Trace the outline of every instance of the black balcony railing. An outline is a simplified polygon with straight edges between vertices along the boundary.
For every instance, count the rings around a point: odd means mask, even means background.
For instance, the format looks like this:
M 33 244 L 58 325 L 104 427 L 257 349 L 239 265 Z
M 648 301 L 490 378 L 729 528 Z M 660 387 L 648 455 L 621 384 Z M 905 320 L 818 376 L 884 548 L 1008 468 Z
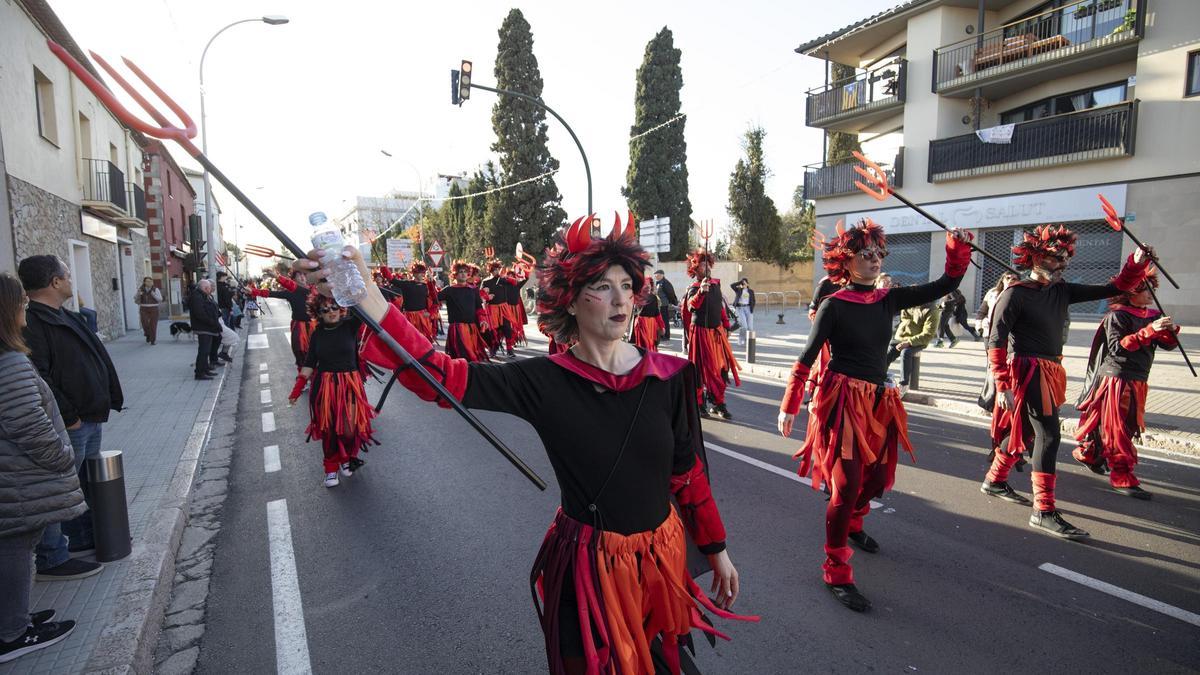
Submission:
M 895 58 L 873 66 L 851 78 L 842 80 L 808 91 L 806 103 L 806 124 L 810 126 L 838 117 L 867 112 L 905 101 L 906 59 Z
M 985 143 L 974 133 L 931 141 L 929 155 L 929 182 L 970 176 L 1004 172 L 1115 157 L 1133 155 L 1138 102 L 1134 100 L 1096 108 L 1019 123 L 1015 125 L 1010 143 Z
M 854 184 L 856 180 L 862 182 L 862 178 L 853 168 L 863 164 L 850 156 L 845 159 L 806 165 L 803 188 L 803 199 L 808 200 L 854 193 L 859 190 Z M 903 179 L 903 158 L 904 150 L 902 146 L 898 151 L 894 165 L 889 167 L 886 163 L 880 163 L 891 186 L 902 187 Z
M 130 208 L 128 210 L 130 215 L 143 223 L 147 223 L 146 204 L 145 194 L 142 187 L 133 183 L 128 183 L 127 197 Z
M 108 160 L 84 158 L 83 161 L 86 173 L 83 198 L 85 201 L 106 203 L 114 205 L 122 211 L 127 211 L 127 199 L 124 176 L 120 170 Z
M 1083 0 L 1027 18 L 1022 19 L 962 41 L 934 50 L 933 91 L 937 92 L 945 86 L 971 81 L 1029 63 L 1070 53 L 1067 48 L 1078 48 L 1097 40 L 1097 45 L 1134 39 L 1142 35 L 1144 24 L 1144 0 Z

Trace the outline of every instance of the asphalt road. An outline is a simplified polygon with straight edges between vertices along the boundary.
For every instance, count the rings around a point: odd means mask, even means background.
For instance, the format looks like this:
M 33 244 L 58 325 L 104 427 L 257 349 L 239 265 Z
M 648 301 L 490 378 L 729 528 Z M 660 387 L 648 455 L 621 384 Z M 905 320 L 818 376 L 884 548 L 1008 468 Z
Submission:
M 1200 469 L 1145 457 L 1138 472 L 1155 499 L 1145 503 L 1111 493 L 1105 481 L 1073 464 L 1066 443 L 1060 455 L 1059 503 L 1069 520 L 1093 534 L 1086 543 L 1061 541 L 1028 528 L 1028 509 L 988 498 L 977 491 L 985 469 L 986 429 L 980 424 L 917 406 L 910 407 L 910 430 L 919 461 L 902 459 L 895 486 L 865 523 L 883 551 L 853 556 L 858 586 L 875 604 L 870 614 L 855 614 L 839 606 L 821 584 L 824 497 L 792 478 L 797 439 L 782 440 L 773 428 L 782 385 L 754 379 L 729 396 L 734 422 L 710 422 L 705 428 L 714 485 L 742 582 L 741 612 L 762 615 L 761 624 L 724 624 L 733 641 L 711 649 L 700 640 L 697 662 L 708 673 L 866 672 L 1194 672 L 1200 669 L 1200 624 L 1200 586 Z M 375 428 L 384 445 L 369 452 L 364 469 L 334 489 L 323 488 L 319 445 L 303 443 L 308 409 L 285 405 L 294 376 L 285 330 L 287 314 L 280 304 L 265 322 L 266 348 L 249 350 L 239 414 L 239 437 L 217 550 L 199 672 L 312 672 L 531 673 L 545 670 L 543 639 L 529 598 L 528 571 L 558 499 L 551 468 L 531 427 L 516 418 L 484 412 L 479 415 L 552 485 L 541 494 L 451 412 L 423 403 L 405 391 L 393 391 Z M 268 523 L 268 502 L 280 514 L 285 505 L 291 543 Z M 1109 593 L 1045 570 L 1047 564 L 1107 584 Z M 264 447 L 280 449 L 280 471 L 264 472 Z M 1014 474 L 1014 486 L 1029 494 L 1029 474 Z M 272 412 L 276 431 L 264 432 L 263 412 Z M 295 577 L 288 576 L 287 552 L 293 552 Z

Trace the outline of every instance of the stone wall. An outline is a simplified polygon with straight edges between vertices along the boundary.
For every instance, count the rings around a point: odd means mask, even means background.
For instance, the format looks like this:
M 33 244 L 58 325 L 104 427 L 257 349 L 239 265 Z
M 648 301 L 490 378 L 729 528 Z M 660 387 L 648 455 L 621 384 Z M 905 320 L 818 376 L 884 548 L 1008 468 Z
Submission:
M 115 244 L 81 234 L 81 211 L 79 206 L 10 175 L 8 183 L 15 255 L 17 261 L 32 255 L 53 254 L 66 261 L 70 258 L 69 238 L 88 244 L 94 298 L 92 307 L 97 311 L 98 328 L 106 340 L 122 336 L 119 293 L 112 290 L 112 279 L 117 276 L 117 252 Z

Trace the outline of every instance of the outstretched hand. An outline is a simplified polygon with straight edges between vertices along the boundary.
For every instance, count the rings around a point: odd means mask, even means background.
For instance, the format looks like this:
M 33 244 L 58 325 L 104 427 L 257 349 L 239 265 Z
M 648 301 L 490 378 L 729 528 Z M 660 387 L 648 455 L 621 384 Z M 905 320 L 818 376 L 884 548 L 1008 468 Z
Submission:
M 382 320 L 387 311 L 388 304 L 375 282 L 358 249 L 352 246 L 342 248 L 341 257 L 354 262 L 366 286 L 366 294 L 358 305 L 369 317 L 378 322 Z M 332 297 L 332 288 L 327 280 L 333 271 L 324 264 L 321 250 L 309 250 L 304 258 L 297 259 L 292 264 L 291 269 L 305 274 L 309 285 L 326 297 Z
M 1139 265 L 1148 259 L 1156 259 L 1156 256 L 1152 247 L 1144 245 L 1136 249 L 1134 253 L 1134 262 Z
M 786 438 L 786 437 L 790 436 L 794 423 L 795 415 L 782 412 L 780 411 L 777 422 L 777 427 L 782 436 Z

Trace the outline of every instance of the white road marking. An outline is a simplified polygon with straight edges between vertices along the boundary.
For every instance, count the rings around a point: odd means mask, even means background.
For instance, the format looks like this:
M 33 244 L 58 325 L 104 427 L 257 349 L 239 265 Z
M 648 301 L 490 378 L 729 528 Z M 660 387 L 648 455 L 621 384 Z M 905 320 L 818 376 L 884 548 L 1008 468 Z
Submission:
M 278 472 L 281 468 L 278 445 L 268 445 L 263 448 L 264 462 L 264 472 Z
M 1055 565 L 1050 563 L 1040 564 L 1039 569 L 1099 591 L 1166 615 L 1184 622 L 1200 627 L 1200 615 L 1172 606 L 1148 597 Z
M 291 675 L 312 673 L 312 669 L 309 655 L 302 603 L 296 567 L 286 500 L 281 499 L 267 502 L 267 518 L 270 558 L 277 673 Z
M 283 325 L 281 326 L 274 326 L 268 327 L 265 329 L 269 331 L 272 330 L 287 330 L 291 327 L 288 325 Z
M 271 404 L 271 391 L 268 389 L 260 390 L 260 404 Z
M 268 369 L 268 364 L 266 363 L 260 363 L 259 368 L 260 371 L 267 371 Z
M 289 345 L 289 349 L 291 344 L 292 340 L 290 332 L 284 334 L 285 339 Z
M 721 446 L 716 445 L 710 442 L 705 442 L 706 447 L 719 453 L 738 460 L 769 472 L 795 481 L 811 487 L 812 483 L 811 479 L 799 476 L 795 471 L 790 471 Z M 873 500 L 869 503 L 872 509 L 880 509 L 884 505 L 877 501 Z
M 259 383 L 264 385 L 269 383 L 269 374 L 265 372 L 259 374 Z
M 264 324 L 260 321 L 258 322 L 256 332 L 261 334 L 264 330 Z
M 269 345 L 267 335 L 263 333 L 256 333 L 248 336 L 248 343 L 247 350 L 263 349 L 267 349 Z
M 273 412 L 262 412 L 262 425 L 264 433 L 274 432 L 276 427 Z

